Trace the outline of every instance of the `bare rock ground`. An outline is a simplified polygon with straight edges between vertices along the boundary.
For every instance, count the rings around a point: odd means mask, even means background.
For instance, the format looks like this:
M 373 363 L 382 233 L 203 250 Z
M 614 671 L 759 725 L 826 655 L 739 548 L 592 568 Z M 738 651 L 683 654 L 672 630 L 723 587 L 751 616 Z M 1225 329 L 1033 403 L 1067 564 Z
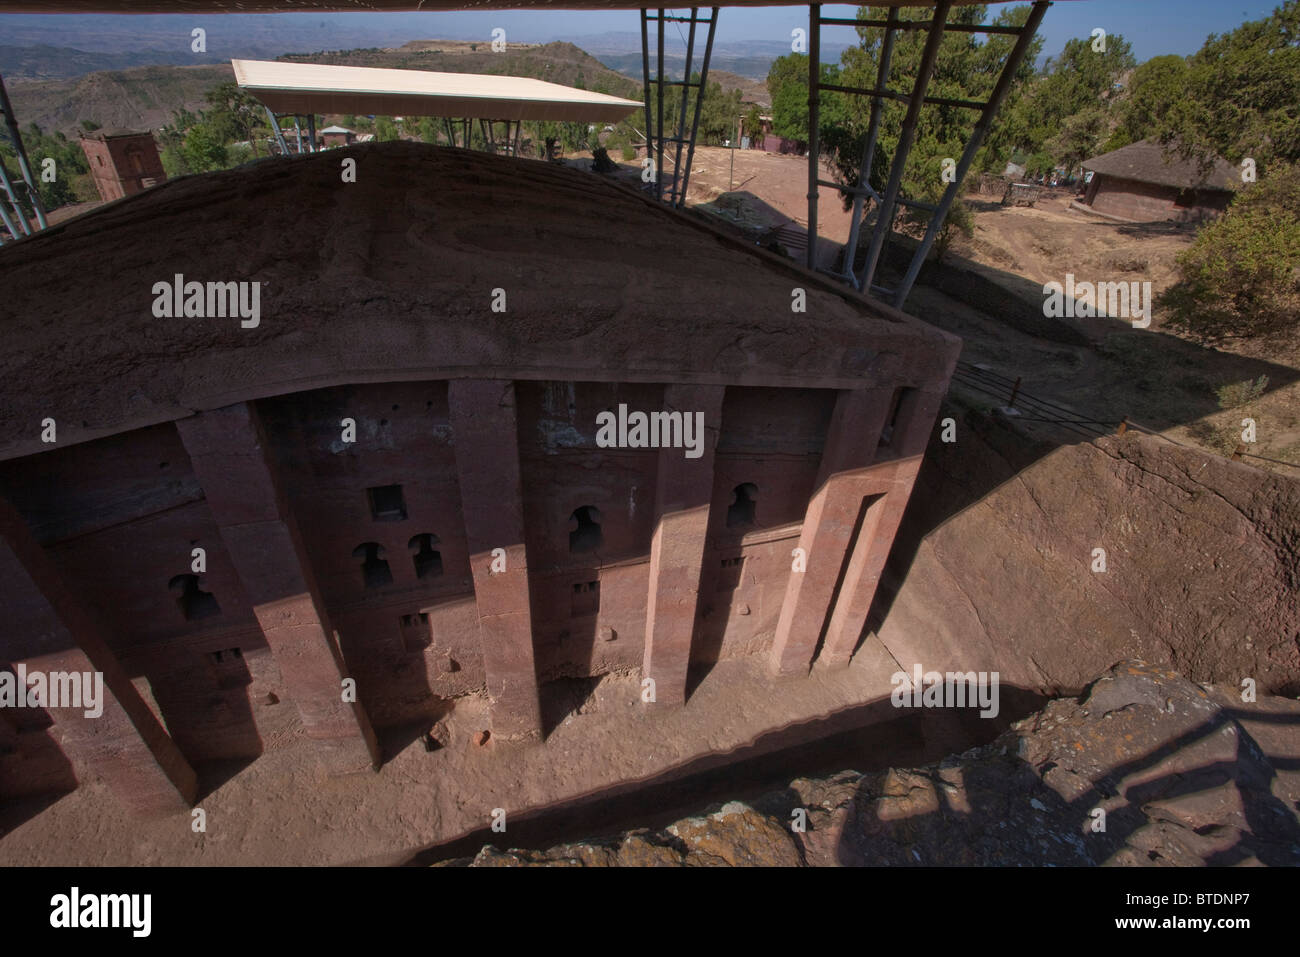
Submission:
M 1176 669 L 1193 680 L 1238 685 L 1248 677 L 1264 692 L 1300 696 L 1300 484 L 1283 476 L 1133 433 L 1060 447 L 1045 454 L 996 418 L 951 408 L 940 414 L 960 418 L 956 444 L 932 443 L 891 561 L 890 581 L 896 596 L 878 608 L 880 639 L 904 668 L 999 670 L 1004 682 L 1050 694 L 1077 693 L 1104 663 L 1135 656 Z
M 657 831 L 633 830 L 608 838 L 536 850 L 484 848 L 475 856 L 441 863 L 464 866 L 733 866 L 976 865 L 1017 866 L 1300 865 L 1300 702 L 1270 696 L 1244 703 L 1236 687 L 1197 684 L 1169 671 L 1138 661 L 1124 661 L 1104 673 L 1079 699 L 1060 698 L 1018 723 L 992 743 L 927 766 L 792 780 L 787 788 L 745 803 L 731 801 L 712 813 L 683 819 Z M 806 830 L 792 829 L 796 808 L 806 811 Z

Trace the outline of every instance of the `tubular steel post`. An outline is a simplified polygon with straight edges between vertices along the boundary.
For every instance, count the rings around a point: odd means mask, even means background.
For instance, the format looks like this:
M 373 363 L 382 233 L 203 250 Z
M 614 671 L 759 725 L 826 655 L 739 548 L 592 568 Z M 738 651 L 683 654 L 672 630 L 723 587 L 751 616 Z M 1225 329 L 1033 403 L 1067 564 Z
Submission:
M 1038 0 L 1034 5 L 994 87 L 968 142 L 955 172 L 955 179 L 947 187 L 941 200 L 928 223 L 922 242 L 914 254 L 906 274 L 895 293 L 894 306 L 900 309 L 903 305 L 971 164 L 1014 80 L 1014 74 L 1025 57 L 1048 6 L 1047 0 Z
M 20 230 L 3 203 L 0 203 L 0 217 L 13 239 L 17 240 L 31 233 L 27 230 L 25 218 L 13 190 L 11 182 L 2 160 L 0 160 L 0 185 L 4 190 L 6 199 L 13 207 L 18 216 L 17 222 L 22 224 L 23 228 Z
M 874 276 L 884 244 L 891 229 L 906 160 L 909 154 L 926 91 L 936 63 L 947 17 L 953 0 L 939 0 L 935 7 L 932 24 L 928 34 L 917 76 L 902 125 L 886 191 L 882 200 L 862 276 L 857 284 L 859 290 L 870 295 Z
M 820 20 L 820 4 L 811 4 L 809 8 L 809 88 L 808 103 L 809 107 L 808 176 L 808 238 L 806 254 L 806 267 L 813 270 L 816 265 L 818 184 L 820 166 L 819 159 L 819 86 L 820 72 L 819 68 L 820 46 L 819 42 Z
M 655 171 L 656 189 L 656 196 L 661 202 L 663 197 L 663 175 L 664 141 L 663 137 L 664 123 L 664 22 L 665 11 L 662 7 L 658 9 L 657 30 L 658 53 L 656 82 L 658 87 L 657 108 L 658 158 Z
M 316 131 L 315 124 L 315 114 L 308 114 L 308 127 L 310 152 L 315 153 L 317 149 Z
M 684 205 L 693 158 L 703 100 L 707 86 L 707 78 L 715 32 L 715 28 L 720 7 L 712 7 L 704 57 L 701 68 L 701 77 L 696 99 L 695 110 L 685 168 L 682 172 L 682 185 L 678 206 Z
M 687 43 L 678 128 L 676 139 L 676 148 L 673 183 L 670 195 L 670 204 L 674 206 L 680 205 L 677 191 L 680 183 L 681 161 L 683 142 L 685 134 L 687 109 L 690 86 L 692 61 L 698 13 L 698 8 L 692 7 L 689 26 L 689 38 Z M 698 104 L 701 95 L 696 95 Z
M 10 138 L 19 164 L 19 171 L 25 183 L 28 195 L 37 219 L 39 230 L 48 226 L 45 210 L 28 159 L 17 122 L 2 77 L 0 77 L 0 111 L 3 111 Z M 26 228 L 26 217 L 24 213 L 21 218 Z
M 274 134 L 281 150 L 281 155 L 288 156 L 288 146 L 276 116 L 269 106 L 265 108 Z
M 868 187 L 874 159 L 874 150 L 877 138 L 882 107 L 881 97 L 872 97 L 869 126 L 865 143 L 858 184 L 859 190 Z M 857 248 L 866 197 L 860 192 L 855 195 L 848 242 L 846 247 L 843 277 L 851 282 L 855 280 L 854 268 Z M 881 48 L 876 89 L 886 90 L 892 58 L 895 28 L 898 23 L 897 8 L 890 6 Z
M 641 8 L 641 27 L 643 62 L 646 136 L 646 157 L 653 166 L 651 126 L 652 122 L 651 109 L 649 62 L 648 19 L 648 10 Z M 658 179 L 658 170 L 654 169 L 654 178 Z

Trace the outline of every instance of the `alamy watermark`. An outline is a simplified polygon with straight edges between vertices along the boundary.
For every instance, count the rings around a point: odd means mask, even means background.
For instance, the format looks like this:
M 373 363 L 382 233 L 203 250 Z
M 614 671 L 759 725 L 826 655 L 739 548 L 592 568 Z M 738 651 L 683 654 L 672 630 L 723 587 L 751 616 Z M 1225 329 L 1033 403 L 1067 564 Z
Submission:
M 120 894 L 82 894 L 77 886 L 73 886 L 68 894 L 55 894 L 51 900 L 50 927 L 62 929 L 93 928 L 130 928 L 134 937 L 141 938 L 151 936 L 151 895 L 146 893 Z
M 1148 328 L 1152 315 L 1151 281 L 1113 282 L 1076 282 L 1073 273 L 1067 273 L 1065 285 L 1054 281 L 1044 284 L 1043 291 L 1046 297 L 1043 306 L 1043 315 L 1049 318 L 1088 318 L 1093 317 L 1130 318 L 1134 328 Z
M 650 412 L 634 411 L 629 413 L 627 405 L 620 403 L 617 413 L 610 410 L 601 411 L 596 417 L 597 426 L 596 445 L 602 448 L 685 448 L 685 458 L 693 459 L 702 457 L 704 436 L 703 412 Z
M 922 664 L 916 663 L 912 675 L 902 671 L 896 672 L 891 676 L 891 702 L 895 708 L 948 708 L 979 707 L 981 718 L 995 718 L 999 712 L 999 672 L 923 672 Z
M 83 709 L 85 718 L 99 718 L 103 713 L 103 674 L 99 672 L 56 672 L 29 671 L 24 664 L 17 664 L 14 672 L 0 671 L 0 707 L 66 708 Z
M 172 282 L 160 281 L 151 287 L 155 298 L 152 310 L 155 318 L 215 318 L 238 317 L 242 328 L 249 329 L 256 328 L 260 323 L 260 281 L 214 282 L 185 281 L 183 274 L 177 273 Z

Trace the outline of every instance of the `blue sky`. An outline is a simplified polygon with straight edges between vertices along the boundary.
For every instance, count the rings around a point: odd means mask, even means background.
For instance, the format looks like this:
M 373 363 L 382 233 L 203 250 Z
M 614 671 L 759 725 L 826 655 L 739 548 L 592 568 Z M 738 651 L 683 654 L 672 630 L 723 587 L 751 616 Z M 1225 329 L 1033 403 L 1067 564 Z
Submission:
M 1124 36 L 1132 45 L 1138 60 L 1169 53 L 1188 54 L 1198 50 L 1208 34 L 1228 32 L 1243 22 L 1262 18 L 1280 4 L 1278 0 L 1060 0 L 1048 10 L 1041 30 L 1047 55 L 1059 52 L 1069 37 L 1088 36 L 1096 26 Z M 557 10 L 542 12 L 520 11 L 429 13 L 429 26 L 437 25 L 443 35 L 489 35 L 493 26 L 504 26 L 510 37 L 524 42 L 639 29 L 635 11 L 579 12 Z M 807 7 L 723 8 L 719 16 L 718 37 L 719 41 L 780 40 L 788 37 L 792 28 L 807 22 Z M 828 5 L 822 8 L 827 16 L 853 16 L 855 5 Z M 998 4 L 994 10 L 1015 4 Z

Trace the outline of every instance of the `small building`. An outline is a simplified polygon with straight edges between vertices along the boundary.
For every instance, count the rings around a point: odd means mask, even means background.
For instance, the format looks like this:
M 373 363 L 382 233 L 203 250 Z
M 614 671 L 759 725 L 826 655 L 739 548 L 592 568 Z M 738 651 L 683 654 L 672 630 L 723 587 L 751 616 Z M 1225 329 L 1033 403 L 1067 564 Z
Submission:
M 1131 222 L 1175 221 L 1194 222 L 1219 215 L 1224 211 L 1240 181 L 1238 170 L 1218 156 L 1207 173 L 1195 159 L 1185 159 L 1171 152 L 1168 156 L 1159 142 L 1145 140 L 1085 161 L 1082 165 L 1089 177 L 1082 202 L 1085 207 L 1110 217 Z
M 350 145 L 356 141 L 356 132 L 341 126 L 333 125 L 320 130 L 320 145 L 326 148 Z
M 167 179 L 152 132 L 121 129 L 109 129 L 80 134 L 80 143 L 88 162 L 93 179 L 102 199 L 107 202 L 140 192 Z

